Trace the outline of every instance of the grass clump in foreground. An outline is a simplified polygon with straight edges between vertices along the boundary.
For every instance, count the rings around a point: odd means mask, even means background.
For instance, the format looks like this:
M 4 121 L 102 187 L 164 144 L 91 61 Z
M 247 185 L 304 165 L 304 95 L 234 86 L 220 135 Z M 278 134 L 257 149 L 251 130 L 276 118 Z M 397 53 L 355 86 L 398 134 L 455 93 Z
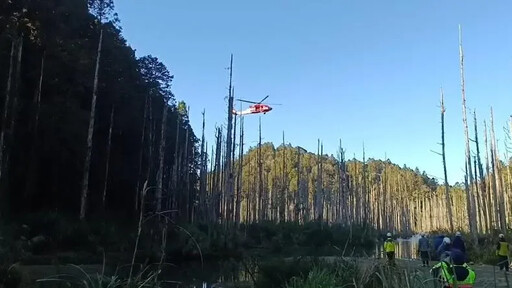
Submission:
M 313 288 L 333 288 L 350 287 L 381 288 L 402 287 L 407 288 L 430 287 L 434 287 L 436 281 L 429 275 L 417 270 L 412 271 L 398 267 L 391 267 L 384 263 L 380 262 L 369 263 L 365 264 L 354 260 L 339 259 L 333 262 L 316 260 L 308 261 L 303 261 L 295 260 L 288 263 L 281 263 L 280 268 L 276 267 L 271 273 L 269 269 L 260 269 L 258 281 L 257 280 L 255 287 Z

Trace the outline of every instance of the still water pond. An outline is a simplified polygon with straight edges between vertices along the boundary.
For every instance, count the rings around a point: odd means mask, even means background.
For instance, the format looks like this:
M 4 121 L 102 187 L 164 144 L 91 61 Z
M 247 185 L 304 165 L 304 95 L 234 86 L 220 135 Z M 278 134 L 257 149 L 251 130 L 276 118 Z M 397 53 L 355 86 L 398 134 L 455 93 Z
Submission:
M 231 261 L 205 262 L 203 266 L 200 262 L 190 262 L 181 264 L 177 266 L 167 267 L 164 272 L 165 280 L 175 282 L 170 284 L 170 287 L 187 287 L 208 288 L 231 287 L 230 284 L 237 283 L 237 287 L 251 287 L 252 282 L 251 271 L 255 271 L 254 263 L 239 262 L 232 260 Z M 411 259 L 416 257 L 416 251 L 420 235 L 415 235 L 406 239 L 396 239 L 396 258 Z M 376 258 L 381 258 L 385 255 L 382 250 L 383 242 L 378 242 L 373 253 L 368 256 Z

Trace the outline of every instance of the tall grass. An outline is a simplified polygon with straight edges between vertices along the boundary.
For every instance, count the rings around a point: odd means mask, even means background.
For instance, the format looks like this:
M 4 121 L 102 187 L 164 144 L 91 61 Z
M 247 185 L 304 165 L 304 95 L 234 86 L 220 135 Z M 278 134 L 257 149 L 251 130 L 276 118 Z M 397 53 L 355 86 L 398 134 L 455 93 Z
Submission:
M 439 287 L 435 278 L 424 272 L 417 270 L 402 269 L 389 266 L 381 262 L 376 262 L 364 264 L 356 261 L 341 260 L 334 263 L 317 262 L 313 264 L 309 271 L 293 277 L 289 279 L 283 287 L 288 288 L 311 288 L 315 287 L 320 288 L 326 287 L 333 288 L 355 287 L 368 288 L 390 288 L 401 287 L 406 288 Z
M 155 288 L 162 287 L 162 281 L 157 281 L 157 278 L 160 271 L 146 268 L 137 273 L 133 278 L 123 279 L 117 275 L 109 276 L 105 275 L 104 271 L 95 275 L 91 275 L 77 265 L 70 264 L 70 265 L 76 273 L 60 274 L 37 280 L 36 282 L 42 285 L 39 287 L 44 287 L 44 284 L 50 284 L 46 287 L 55 287 L 55 284 L 62 283 L 66 284 L 66 287 L 75 288 Z

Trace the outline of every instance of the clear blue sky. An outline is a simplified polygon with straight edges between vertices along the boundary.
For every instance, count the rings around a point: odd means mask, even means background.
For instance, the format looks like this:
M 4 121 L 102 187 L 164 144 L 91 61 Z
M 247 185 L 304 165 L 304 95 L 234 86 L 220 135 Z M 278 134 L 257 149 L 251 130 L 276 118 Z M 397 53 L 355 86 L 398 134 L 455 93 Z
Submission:
M 116 1 L 124 35 L 139 57 L 150 53 L 163 61 L 175 76 L 173 90 L 178 100 L 185 100 L 191 107 L 191 121 L 196 134 L 200 135 L 202 109 L 206 109 L 208 141 L 213 144 L 214 126 L 226 123 L 229 55 L 234 54 L 234 84 L 237 97 L 256 101 L 270 94 L 268 102 L 283 103 L 262 117 L 263 140 L 281 143 L 282 131 L 286 131 L 286 141 L 315 152 L 318 137 L 323 141 L 325 153 L 335 153 L 340 138 L 349 155 L 361 158 L 364 141 L 368 157 L 383 158 L 385 154 L 395 163 L 419 168 L 434 176 L 442 177 L 442 159 L 429 150 L 440 150 L 439 87 L 444 86 L 447 107 L 446 124 L 447 159 L 450 182 L 461 181 L 464 157 L 464 137 L 462 123 L 458 44 L 458 24 L 462 25 L 465 56 L 467 102 L 469 111 L 478 110 L 480 133 L 483 137 L 483 120 L 489 118 L 490 106 L 494 106 L 497 135 L 502 152 L 504 136 L 503 129 L 512 111 L 512 24 L 510 20 L 511 2 L 474 0 L 432 1 L 331 0 L 317 1 L 290 0 L 230 1 L 183 1 L 154 0 L 150 1 Z M 248 116 L 245 123 L 247 144 L 254 146 L 257 140 L 258 116 Z

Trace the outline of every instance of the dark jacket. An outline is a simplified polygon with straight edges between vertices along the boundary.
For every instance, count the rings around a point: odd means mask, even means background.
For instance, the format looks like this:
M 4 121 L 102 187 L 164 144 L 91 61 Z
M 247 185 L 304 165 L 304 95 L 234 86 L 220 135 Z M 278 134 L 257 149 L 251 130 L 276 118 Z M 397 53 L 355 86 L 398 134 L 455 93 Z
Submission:
M 450 252 L 452 248 L 452 245 L 450 244 L 443 243 L 438 247 L 437 252 L 437 254 L 441 260 L 445 259 L 445 258 L 450 256 Z
M 465 254 L 466 253 L 466 249 L 465 244 L 461 236 L 456 236 L 453 241 L 452 246 L 454 249 L 458 249 L 459 250 L 463 253 Z
M 429 240 L 425 237 L 421 237 L 418 242 L 418 250 L 422 252 L 426 252 L 430 251 L 430 245 Z

